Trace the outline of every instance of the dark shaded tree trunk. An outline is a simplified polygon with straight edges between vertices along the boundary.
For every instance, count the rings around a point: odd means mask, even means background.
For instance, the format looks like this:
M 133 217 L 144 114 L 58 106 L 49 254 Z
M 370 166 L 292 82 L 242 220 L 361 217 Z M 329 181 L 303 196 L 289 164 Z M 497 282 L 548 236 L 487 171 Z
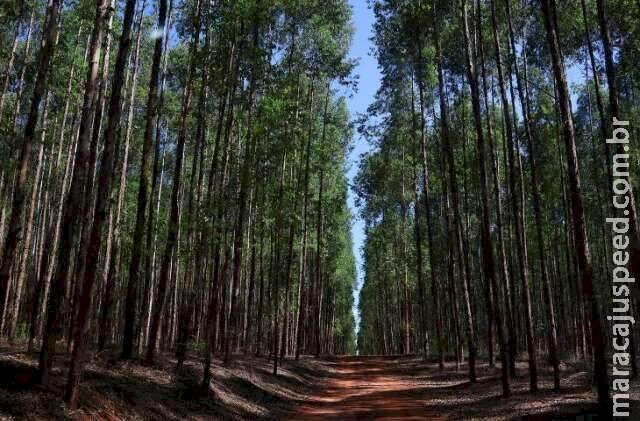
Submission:
M 322 347 L 321 336 L 322 304 L 323 298 L 323 283 L 322 264 L 323 242 L 323 206 L 324 174 L 324 170 L 320 169 L 320 177 L 318 199 L 318 218 L 317 216 L 316 251 L 316 306 L 315 311 L 316 315 L 315 336 L 315 355 L 319 356 L 321 352 L 321 345 Z
M 297 320 L 298 327 L 296 334 L 296 339 L 295 360 L 299 359 L 302 337 L 302 331 L 303 315 L 306 310 L 302 308 L 306 304 L 302 298 L 304 290 L 304 281 L 306 276 L 307 242 L 307 231 L 308 197 L 310 169 L 312 138 L 310 130 L 309 132 L 305 152 L 304 181 L 303 194 L 302 225 L 301 230 L 302 234 L 299 264 L 298 291 Z M 326 132 L 326 124 L 328 101 L 328 93 L 325 102 L 323 117 L 323 139 Z M 310 108 L 310 113 L 313 106 L 313 94 L 311 91 Z
M 562 133 L 564 138 L 567 158 L 571 205 L 571 215 L 577 249 L 578 266 L 581 274 L 583 291 L 585 298 L 585 307 L 591 326 L 591 337 L 594 361 L 594 369 L 598 394 L 598 400 L 604 412 L 609 413 L 608 409 L 611 405 L 609 390 L 605 352 L 605 347 L 598 304 L 593 288 L 592 268 L 586 226 L 584 209 L 577 155 L 575 136 L 570 100 L 563 59 L 558 36 L 557 23 L 554 0 L 540 0 L 541 7 L 551 54 L 553 71 L 558 93 L 558 103 L 562 119 Z
M 490 233 L 490 213 L 488 201 L 488 190 L 486 180 L 484 135 L 482 129 L 479 88 L 477 78 L 477 71 L 472 50 L 468 21 L 466 0 L 463 0 L 462 8 L 465 46 L 466 68 L 472 99 L 472 103 L 477 141 L 477 147 L 479 174 L 479 183 L 482 211 L 482 248 L 484 275 L 492 284 L 494 292 L 494 302 L 498 303 L 497 296 L 498 290 L 495 269 L 492 240 Z M 502 385 L 503 395 L 508 396 L 510 392 L 509 387 L 507 350 L 505 345 L 504 334 L 502 327 L 502 318 L 499 310 L 496 315 L 501 353 L 502 375 Z
M 125 194 L 130 143 L 133 121 L 133 109 L 135 102 L 135 96 L 139 71 L 139 54 L 142 31 L 142 22 L 146 0 L 143 0 L 137 21 L 136 49 L 131 60 L 132 66 L 131 84 L 128 102 L 128 113 L 124 147 L 120 149 L 118 141 L 119 158 L 122 163 L 120 173 L 119 188 L 118 186 L 115 214 L 112 231 L 112 257 L 109 262 L 109 266 L 105 269 L 107 279 L 105 285 L 104 297 L 101 304 L 98 326 L 99 333 L 98 340 L 98 349 L 102 350 L 106 344 L 110 328 L 114 325 L 109 322 L 109 313 L 113 298 L 113 290 L 119 270 L 121 251 L 121 217 Z M 109 129 L 109 121 L 107 129 Z
M 98 262 L 103 226 L 107 219 L 109 211 L 109 202 L 114 166 L 114 158 L 118 140 L 118 129 L 121 117 L 121 100 L 125 77 L 125 68 L 129 53 L 131 41 L 131 31 L 135 9 L 135 0 L 127 0 L 125 8 L 123 26 L 115 66 L 105 134 L 105 144 L 100 167 L 95 208 L 89 243 L 83 246 L 87 251 L 85 266 L 90 270 L 85 270 L 82 283 L 82 290 L 73 330 L 73 345 L 65 397 L 71 408 L 77 408 L 79 393 L 79 381 L 83 363 L 84 339 L 86 335 L 87 315 L 91 301 L 91 293 L 97 272 L 96 268 Z
M 510 0 L 506 0 L 506 4 L 512 60 L 515 72 L 519 97 L 527 141 L 531 175 L 531 186 L 535 224 L 536 237 L 540 262 L 540 273 L 542 281 L 543 299 L 547 315 L 548 329 L 549 360 L 554 369 L 554 389 L 558 390 L 560 386 L 559 359 L 558 354 L 557 335 L 554 306 L 551 285 L 549 279 L 546 260 L 545 243 L 543 232 L 543 227 L 538 175 L 536 160 L 536 151 L 531 128 L 530 112 L 529 105 L 527 71 L 526 42 L 523 49 L 524 57 L 524 79 L 521 78 L 516 59 L 516 47 L 511 15 Z
M 60 321 L 60 306 L 71 269 L 74 244 L 78 238 L 81 227 L 75 220 L 78 215 L 83 215 L 85 200 L 91 200 L 83 194 L 92 166 L 90 159 L 90 132 L 96 105 L 98 70 L 101 52 L 101 41 L 104 34 L 104 22 L 107 4 L 105 0 L 99 0 L 96 5 L 96 12 L 89 48 L 89 63 L 85 85 L 85 89 L 72 180 L 65 206 L 61 226 L 62 231 L 58 250 L 57 267 L 50 290 L 47 305 L 47 313 L 39 364 L 39 376 L 41 382 L 46 383 L 52 367 L 53 360 Z M 83 262 L 74 262 L 79 266 Z
M 533 336 L 533 325 L 530 293 L 528 260 L 525 228 L 523 223 L 524 219 L 524 203 L 519 203 L 522 196 L 515 179 L 521 174 L 521 167 L 514 155 L 519 153 L 512 125 L 512 117 L 505 87 L 505 79 L 503 75 L 501 46 L 498 31 L 498 26 L 496 16 L 495 0 L 492 0 L 491 6 L 492 10 L 493 37 L 496 54 L 496 63 L 506 131 L 506 137 L 509 145 L 508 150 L 509 164 L 511 171 L 509 179 L 510 183 L 511 202 L 513 209 L 513 216 L 515 220 L 518 260 L 520 271 L 520 276 L 522 283 L 523 299 L 525 307 L 525 329 L 529 364 L 530 386 L 531 391 L 537 391 L 537 376 L 536 349 Z M 515 349 L 511 349 L 511 358 L 515 358 Z
M 148 198 L 152 157 L 152 146 L 155 121 L 158 103 L 158 81 L 164 41 L 164 36 L 158 36 L 155 42 L 149 84 L 145 122 L 145 130 L 143 139 L 142 159 L 140 168 L 140 180 L 137 198 L 137 208 L 134 238 L 142 239 L 144 235 L 145 220 L 149 197 Z M 135 334 L 134 329 L 136 313 L 136 298 L 138 285 L 140 277 L 140 266 L 143 259 L 142 241 L 135 241 L 133 245 L 125 305 L 125 317 L 122 354 L 122 358 L 130 358 L 132 354 Z M 167 0 L 159 0 L 158 28 L 166 31 L 168 9 Z
M 15 285 L 13 307 L 10 315 L 8 310 L 4 320 L 7 331 L 7 336 L 13 340 L 16 326 L 19 316 L 22 298 L 22 293 L 27 270 L 33 234 L 35 210 L 38 204 L 37 199 L 41 190 L 40 183 L 44 163 L 45 141 L 48 128 L 48 112 L 50 100 L 50 96 L 48 94 L 43 107 L 43 114 L 41 130 L 41 136 L 36 165 L 36 169 L 31 194 L 21 254 L 19 261 L 18 269 L 14 273 Z
M 24 133 L 22 137 L 17 168 L 17 175 L 13 189 L 13 197 L 10 220 L 8 225 L 9 229 L 5 239 L 1 253 L 2 261 L 0 268 L 0 291 L 2 291 L 0 298 L 0 315 L 5 313 L 4 302 L 4 296 L 8 289 L 10 273 L 16 258 L 16 251 L 23 229 L 23 215 L 28 188 L 27 183 L 31 153 L 35 139 L 35 130 L 40 116 L 40 103 L 47 89 L 49 72 L 58 37 L 58 18 L 62 2 L 61 0 L 51 0 L 47 12 L 47 22 L 43 30 L 42 39 L 42 45 L 38 55 L 34 88 Z
M 179 130 L 176 148 L 176 153 L 171 200 L 171 208 L 167 231 L 167 239 L 161 265 L 158 283 L 157 296 L 151 318 L 149 336 L 145 358 L 145 363 L 150 366 L 153 362 L 160 319 L 163 307 L 172 256 L 177 245 L 180 222 L 180 194 L 182 174 L 182 168 L 187 132 L 187 121 L 190 109 L 192 90 L 192 85 L 195 69 L 196 57 L 199 45 L 201 6 L 199 0 L 196 5 L 197 11 L 194 26 L 194 36 L 191 48 L 190 62 L 185 89 L 183 94 Z M 176 257 L 176 265 L 178 260 Z

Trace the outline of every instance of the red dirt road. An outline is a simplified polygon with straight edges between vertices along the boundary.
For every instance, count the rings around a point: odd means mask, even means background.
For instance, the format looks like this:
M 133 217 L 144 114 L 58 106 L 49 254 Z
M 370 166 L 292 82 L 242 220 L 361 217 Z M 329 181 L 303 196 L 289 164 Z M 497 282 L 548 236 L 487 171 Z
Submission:
M 407 368 L 388 358 L 342 358 L 330 363 L 328 374 L 325 378 L 318 379 L 319 393 L 299 406 L 288 420 L 366 420 L 370 419 L 383 420 L 432 420 L 445 419 L 426 406 L 423 395 L 424 385 L 417 381 Z
M 529 392 L 528 363 L 522 358 L 517 363 L 515 377 L 511 379 L 511 396 L 503 398 L 499 367 L 490 367 L 487 361 L 477 361 L 477 383 L 469 384 L 466 363 L 447 362 L 443 370 L 439 369 L 437 361 L 416 356 L 360 357 L 303 357 L 299 361 L 285 360 L 277 377 L 272 375 L 271 361 L 265 358 L 238 356 L 232 366 L 225 366 L 221 360 L 214 360 L 210 393 L 202 395 L 199 386 L 201 361 L 189 360 L 184 378 L 177 381 L 174 377 L 175 361 L 172 354 L 166 354 L 155 367 L 146 367 L 130 362 L 112 362 L 104 357 L 93 359 L 83 379 L 82 410 L 68 412 L 61 399 L 65 382 L 63 354 L 59 354 L 54 377 L 50 387 L 35 387 L 32 381 L 37 365 L 37 353 L 25 353 L 0 346 L 0 419 L 35 419 L 42 420 L 81 419 L 238 420 L 299 420 L 303 421 L 396 420 L 536 421 L 590 419 L 597 412 L 596 395 L 591 384 L 590 367 L 585 363 L 566 362 L 561 365 L 561 391 L 554 391 L 552 368 L 539 359 L 539 392 Z M 630 388 L 631 414 L 640 414 L 640 382 L 633 381 Z
M 539 366 L 539 391 L 533 393 L 529 391 L 528 365 L 524 360 L 517 361 L 515 377 L 511 379 L 511 395 L 505 399 L 502 395 L 499 367 L 490 367 L 486 361 L 477 361 L 477 383 L 469 383 L 466 362 L 458 367 L 449 361 L 441 372 L 436 361 L 425 361 L 419 356 L 391 356 L 387 357 L 343 357 L 313 360 L 317 377 L 307 378 L 311 392 L 281 419 L 301 421 L 394 420 L 426 420 L 539 421 L 585 419 L 592 419 L 597 412 L 595 394 L 590 381 L 591 377 L 586 366 L 564 364 L 561 368 L 561 388 L 559 392 L 553 390 L 552 369 L 541 360 Z M 632 399 L 632 412 L 640 413 L 640 383 L 634 382 L 630 392 Z

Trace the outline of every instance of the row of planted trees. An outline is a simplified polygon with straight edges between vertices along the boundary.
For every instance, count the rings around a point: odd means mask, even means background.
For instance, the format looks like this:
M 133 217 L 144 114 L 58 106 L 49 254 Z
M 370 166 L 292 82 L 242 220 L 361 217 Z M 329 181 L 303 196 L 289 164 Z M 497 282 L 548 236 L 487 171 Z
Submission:
M 190 351 L 203 357 L 202 387 L 209 387 L 211 355 L 220 355 L 227 364 L 237 352 L 271 356 L 275 374 L 281 359 L 307 353 L 350 353 L 355 346 L 351 291 L 356 274 L 349 233 L 350 215 L 346 204 L 347 184 L 344 174 L 351 134 L 344 97 L 339 93 L 349 89 L 352 64 L 346 58 L 351 36 L 350 9 L 343 0 L 319 1 L 113 0 L 67 3 L 54 0 L 24 3 L 2 17 L 0 129 L 2 133 L 0 188 L 0 292 L 1 336 L 39 352 L 39 381 L 47 383 L 60 350 L 70 352 L 66 398 L 72 407 L 78 405 L 78 386 L 88 351 L 113 349 L 126 359 L 139 354 L 150 365 L 160 349 L 175 351 L 179 370 Z
M 468 358 L 469 380 L 476 381 L 476 361 L 481 355 L 493 367 L 496 357 L 501 363 L 503 394 L 508 395 L 518 356 L 526 354 L 531 390 L 537 389 L 541 361 L 553 367 L 555 389 L 560 387 L 560 361 L 576 358 L 594 362 L 600 402 L 609 400 L 605 349 L 611 330 L 603 321 L 611 299 L 611 231 L 604 218 L 617 215 L 611 201 L 611 157 L 617 151 L 607 145 L 612 118 L 638 115 L 637 85 L 640 78 L 633 56 L 638 53 L 638 36 L 628 32 L 640 15 L 639 5 L 626 1 L 582 0 L 576 2 L 493 0 L 466 0 L 450 2 L 421 0 L 413 1 L 375 1 L 375 43 L 384 81 L 360 129 L 373 145 L 373 151 L 363 157 L 356 184 L 366 228 L 364 283 L 360 296 L 361 328 L 358 338 L 359 352 L 370 354 L 417 353 L 437 356 L 441 369 L 450 357 L 458 364 Z M 637 260 L 637 230 L 633 209 L 630 216 L 632 232 L 631 261 Z M 634 378 L 637 373 L 634 351 L 630 351 Z M 638 166 L 632 154 L 631 171 Z

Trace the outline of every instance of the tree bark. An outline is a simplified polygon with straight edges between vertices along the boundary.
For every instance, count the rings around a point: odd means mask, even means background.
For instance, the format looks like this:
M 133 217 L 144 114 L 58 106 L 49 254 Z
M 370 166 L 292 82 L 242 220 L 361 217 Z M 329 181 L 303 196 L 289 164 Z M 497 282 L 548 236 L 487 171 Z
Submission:
M 529 157 L 531 176 L 531 186 L 538 251 L 540 262 L 540 272 L 542 280 L 543 297 L 549 325 L 548 330 L 549 360 L 553 366 L 554 374 L 554 390 L 560 390 L 560 375 L 556 325 L 552 290 L 548 275 L 545 251 L 545 241 L 543 233 L 543 227 L 538 175 L 536 160 L 536 154 L 531 125 L 528 93 L 526 43 L 523 49 L 524 54 L 523 79 L 521 78 L 517 63 L 515 39 L 511 15 L 510 0 L 505 1 L 506 6 L 512 59 L 515 72 L 519 97 L 529 152 Z
M 526 338 L 529 363 L 530 385 L 530 391 L 537 391 L 537 376 L 536 349 L 533 334 L 533 326 L 529 279 L 528 257 L 526 247 L 526 232 L 523 225 L 524 215 L 524 203 L 520 204 L 519 190 L 516 181 L 516 177 L 521 174 L 521 168 L 514 155 L 519 153 L 512 125 L 512 115 L 510 111 L 506 92 L 502 66 L 502 56 L 496 16 L 495 0 L 492 0 L 491 6 L 492 10 L 493 37 L 496 54 L 496 63 L 498 74 L 498 79 L 505 123 L 506 135 L 509 144 L 508 153 L 511 172 L 509 177 L 511 198 L 515 223 L 518 257 L 525 309 Z M 516 357 L 512 354 L 511 358 Z
M 12 316 L 9 322 L 8 337 L 13 338 L 20 311 L 20 307 L 23 287 L 28 263 L 33 232 L 34 219 L 38 195 L 40 191 L 40 179 L 42 170 L 48 125 L 48 111 L 50 99 L 48 94 L 43 107 L 43 113 L 40 142 L 35 174 L 32 188 L 25 232 L 22 247 L 21 256 L 19 260 L 19 268 L 14 274 L 16 284 L 15 297 L 12 312 Z
M 91 301 L 91 292 L 97 273 L 96 267 L 98 262 L 101 241 L 102 229 L 107 219 L 109 211 L 109 200 L 114 167 L 114 158 L 118 140 L 118 131 L 121 115 L 121 100 L 125 76 L 125 68 L 129 53 L 131 41 L 131 30 L 135 8 L 135 0 L 127 0 L 125 8 L 123 25 L 114 72 L 111 96 L 109 105 L 107 126 L 105 132 L 105 145 L 101 161 L 94 215 L 88 244 L 82 246 L 87 252 L 85 264 L 88 270 L 83 272 L 82 290 L 73 330 L 73 345 L 65 396 L 70 408 L 75 409 L 78 403 L 79 383 L 83 362 L 84 338 L 86 334 L 87 315 Z
M 160 64 L 164 46 L 164 36 L 158 36 L 155 41 L 148 92 L 147 105 L 145 119 L 145 127 L 140 174 L 140 180 L 137 198 L 137 208 L 134 238 L 139 239 L 144 238 L 145 219 L 148 202 L 149 180 L 151 168 L 154 121 L 157 113 L 158 101 L 158 83 Z M 122 353 L 122 358 L 130 358 L 133 350 L 135 316 L 136 318 L 136 296 L 140 275 L 140 267 L 143 257 L 142 241 L 134 241 L 128 279 L 125 307 L 125 318 Z M 159 0 L 158 27 L 163 33 L 169 29 L 166 28 L 168 9 L 167 0 Z
M 497 297 L 498 289 L 495 270 L 492 241 L 490 233 L 490 213 L 488 201 L 488 191 L 486 179 L 484 135 L 482 129 L 482 125 L 479 89 L 477 77 L 477 71 L 470 41 L 470 36 L 467 13 L 467 2 L 463 0 L 462 7 L 465 47 L 466 69 L 471 93 L 477 144 L 479 179 L 482 214 L 482 249 L 484 274 L 493 286 L 494 302 L 498 302 Z M 500 343 L 502 370 L 502 388 L 504 396 L 508 396 L 510 392 L 509 388 L 506 344 L 502 327 L 502 319 L 500 311 L 496 311 L 496 321 Z
M 562 119 L 562 132 L 565 142 L 572 214 L 571 213 L 577 250 L 578 266 L 581 272 L 583 292 L 585 297 L 585 310 L 589 316 L 591 324 L 591 337 L 593 349 L 594 369 L 599 402 L 605 413 L 611 406 L 609 391 L 605 347 L 598 304 L 593 288 L 592 269 L 586 226 L 584 209 L 577 155 L 575 136 L 570 100 L 563 59 L 560 47 L 554 0 L 540 0 L 542 12 L 552 59 L 552 66 L 558 93 L 558 103 Z
M 18 160 L 17 176 L 13 190 L 13 200 L 8 232 L 2 248 L 2 263 L 0 267 L 0 291 L 4 291 L 0 300 L 0 314 L 4 314 L 4 295 L 8 288 L 10 272 L 15 262 L 15 254 L 23 229 L 23 215 L 28 187 L 27 183 L 31 152 L 34 143 L 35 131 L 40 112 L 40 103 L 47 89 L 47 80 L 58 36 L 58 17 L 59 16 L 62 0 L 51 0 L 47 12 L 47 23 L 43 31 L 41 47 L 38 57 L 36 78 L 28 117 L 20 148 L 20 154 Z
M 190 65 L 182 100 L 182 108 L 177 142 L 171 201 L 171 209 L 167 232 L 167 238 L 159 275 L 157 297 L 151 318 L 149 337 L 145 358 L 145 363 L 150 366 L 153 362 L 159 325 L 168 280 L 171 258 L 177 243 L 180 220 L 180 194 L 182 174 L 182 167 L 187 131 L 187 123 L 191 102 L 193 76 L 195 71 L 196 55 L 198 50 L 200 33 L 200 20 L 201 6 L 198 0 L 197 7 L 197 16 L 194 24 L 195 32 L 191 49 Z M 176 262 L 178 261 L 176 252 Z

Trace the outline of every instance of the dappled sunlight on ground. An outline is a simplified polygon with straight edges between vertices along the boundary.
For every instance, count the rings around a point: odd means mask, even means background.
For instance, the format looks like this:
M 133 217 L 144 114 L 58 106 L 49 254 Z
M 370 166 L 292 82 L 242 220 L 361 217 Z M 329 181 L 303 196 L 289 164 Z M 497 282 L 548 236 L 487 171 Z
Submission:
M 272 361 L 262 357 L 236 355 L 228 367 L 218 359 L 213 360 L 209 389 L 203 391 L 199 384 L 202 374 L 202 361 L 194 357 L 187 359 L 182 374 L 176 375 L 174 354 L 160 354 L 154 367 L 144 367 L 139 359 L 121 361 L 115 349 L 91 356 L 82 380 L 80 410 L 68 411 L 61 398 L 66 378 L 68 355 L 61 352 L 56 355 L 54 372 L 50 382 L 45 386 L 35 383 L 38 354 L 24 352 L 24 346 L 10 346 L 0 344 L 0 419 L 57 420 L 61 419 L 94 420 L 279 420 L 441 420 L 574 420 L 577 416 L 592 414 L 597 410 L 588 368 L 580 363 L 562 364 L 562 391 L 552 391 L 551 370 L 540 361 L 540 391 L 530 394 L 526 361 L 518 361 L 516 377 L 511 380 L 512 395 L 508 398 L 501 397 L 500 369 L 481 362 L 477 365 L 478 382 L 468 383 L 465 363 L 456 370 L 455 364 L 449 362 L 441 372 L 436 362 L 418 357 L 301 357 L 299 361 L 285 360 L 277 376 L 272 376 Z M 640 414 L 638 382 L 633 382 L 632 387 L 633 412 Z
M 292 420 L 318 420 L 327 419 L 354 420 L 358 419 L 447 420 L 500 420 L 521 419 L 542 420 L 558 418 L 573 419 L 577 416 L 590 414 L 595 412 L 594 395 L 589 384 L 590 378 L 584 367 L 564 366 L 561 392 L 553 392 L 550 368 L 541 369 L 540 391 L 530 394 L 526 363 L 517 363 L 517 377 L 511 380 L 512 397 L 502 398 L 502 393 L 499 368 L 490 368 L 487 363 L 478 363 L 478 381 L 472 385 L 467 381 L 466 364 L 462 364 L 458 371 L 452 363 L 446 364 L 444 372 L 439 370 L 437 363 L 417 357 L 367 357 L 353 358 L 346 357 L 320 363 L 330 375 L 320 381 L 317 394 L 298 406 L 294 413 L 287 417 Z M 639 395 L 638 385 L 634 383 L 632 396 L 636 403 Z

